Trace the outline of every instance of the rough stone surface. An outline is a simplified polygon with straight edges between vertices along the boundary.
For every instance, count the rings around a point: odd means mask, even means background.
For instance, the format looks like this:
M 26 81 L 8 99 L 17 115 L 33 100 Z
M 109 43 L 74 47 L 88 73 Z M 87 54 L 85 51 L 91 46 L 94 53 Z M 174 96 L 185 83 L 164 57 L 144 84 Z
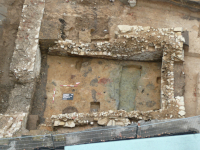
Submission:
M 70 128 L 75 127 L 75 123 L 72 121 L 70 120 L 66 122 L 64 126 L 65 127 L 72 127 Z
M 6 114 L 4 115 L 0 115 L 0 121 L 1 119 L 0 128 L 0 138 L 7 137 L 11 137 L 22 128 L 24 127 L 22 126 L 26 126 L 27 113 L 15 113 L 17 114 L 10 115 Z
M 106 118 L 102 118 L 104 119 L 98 119 L 98 124 L 101 125 L 106 125 L 108 121 L 108 119 Z
M 150 110 L 152 111 L 144 111 L 146 112 L 140 111 L 133 111 L 127 112 L 123 110 L 114 110 L 116 111 L 111 110 L 107 112 L 103 112 L 83 113 L 75 113 L 77 112 L 72 113 L 55 115 L 52 115 L 51 119 L 53 123 L 53 126 L 58 126 L 60 125 L 59 122 L 69 122 L 67 121 L 73 122 L 76 126 L 81 125 L 87 125 L 92 123 L 93 125 L 93 122 L 97 122 L 99 124 L 97 125 L 108 126 L 127 126 L 131 124 L 130 120 L 128 119 L 144 120 L 148 120 L 157 119 L 161 113 L 164 113 L 165 116 L 169 116 L 169 118 L 172 118 L 173 117 L 168 110 L 161 110 L 163 109 L 156 111 Z M 180 116 L 184 116 L 183 112 L 185 112 L 186 111 L 182 110 L 178 112 Z M 65 125 L 61 127 L 70 127 Z M 172 106 L 172 109 L 174 109 L 177 107 L 173 108 Z
M 5 114 L 0 117 L 0 123 L 1 121 L 0 130 L 1 130 L 0 135 L 2 137 L 11 137 L 15 135 L 18 131 L 22 130 L 26 130 L 27 118 L 31 108 L 31 101 L 33 97 L 36 83 L 35 84 L 36 78 L 40 72 L 40 63 L 41 59 L 39 47 L 38 43 L 39 33 L 45 5 L 45 0 L 25 0 L 22 11 L 22 16 L 20 22 L 19 28 L 18 29 L 17 38 L 15 42 L 16 46 L 13 54 L 12 61 L 10 65 L 10 70 L 14 75 L 19 83 L 20 84 L 16 84 L 9 97 L 9 106 Z
M 41 23 L 43 16 L 44 9 L 45 5 L 44 0 L 36 0 L 32 1 L 30 0 L 26 0 L 23 6 L 22 12 L 22 16 L 18 30 L 16 42 L 16 47 L 14 51 L 10 68 L 11 71 L 20 82 L 24 83 L 32 81 L 39 75 L 41 59 L 39 47 L 39 35 Z
M 128 0 L 128 4 L 129 3 L 131 7 L 135 7 L 136 5 L 136 0 Z
M 107 124 L 107 126 L 115 126 L 115 121 L 114 120 L 110 120 Z

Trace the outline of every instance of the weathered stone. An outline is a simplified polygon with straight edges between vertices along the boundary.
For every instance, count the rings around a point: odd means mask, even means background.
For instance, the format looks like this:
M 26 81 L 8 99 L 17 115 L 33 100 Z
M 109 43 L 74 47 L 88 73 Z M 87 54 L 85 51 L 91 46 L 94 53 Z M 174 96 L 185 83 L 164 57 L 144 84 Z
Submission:
M 124 120 L 124 125 L 127 126 L 131 124 L 130 120 L 127 118 Z
M 60 122 L 61 121 L 56 120 L 54 123 L 54 126 L 59 126 Z
M 64 126 L 65 124 L 65 122 L 61 121 L 59 124 L 59 126 Z
M 20 23 L 16 41 L 15 40 L 16 47 L 13 53 L 12 61 L 10 67 L 11 72 L 12 72 L 19 81 L 19 82 L 24 83 L 32 81 L 38 76 L 40 72 L 41 60 L 39 45 L 39 39 L 38 41 L 40 29 L 44 11 L 45 4 L 45 0 L 40 2 L 36 0 L 34 0 L 31 4 L 29 1 L 29 6 L 25 5 L 26 4 L 23 5 L 22 14 L 23 18 Z M 27 28 L 27 22 L 31 22 L 32 24 L 31 26 Z M 34 16 L 31 15 L 34 14 Z
M 132 31 L 132 26 L 126 25 L 118 25 L 118 27 L 121 33 L 126 33 Z
M 128 0 L 128 4 L 129 3 L 131 7 L 135 7 L 136 5 L 136 0 Z
M 64 127 L 72 127 L 70 128 L 75 127 L 75 124 L 73 120 L 69 120 L 65 123 Z
M 183 116 L 187 113 L 183 110 L 182 110 L 177 113 L 181 116 Z
M 111 114 L 112 113 L 114 113 L 114 111 L 112 110 L 107 111 Z
M 184 106 L 180 106 L 179 109 L 180 110 L 185 110 L 185 107 Z
M 183 28 L 181 27 L 175 27 L 174 30 L 174 32 L 182 32 L 183 30 Z
M 115 120 L 110 120 L 107 125 L 108 126 L 115 126 L 116 125 Z
M 101 125 L 106 125 L 108 121 L 108 119 L 106 118 L 101 119 L 101 117 L 98 121 L 98 124 Z

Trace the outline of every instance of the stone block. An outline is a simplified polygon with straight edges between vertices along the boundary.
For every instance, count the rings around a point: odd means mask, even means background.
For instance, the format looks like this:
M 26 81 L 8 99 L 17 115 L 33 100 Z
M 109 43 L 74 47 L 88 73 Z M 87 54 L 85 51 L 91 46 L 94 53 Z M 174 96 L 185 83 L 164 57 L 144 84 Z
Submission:
M 106 118 L 101 119 L 101 117 L 98 121 L 98 124 L 101 125 L 106 125 L 108 121 L 108 119 Z
M 136 5 L 136 0 L 128 0 L 129 3 L 131 7 L 135 7 Z
M 132 31 L 132 26 L 126 25 L 118 25 L 118 29 L 119 29 L 121 33 L 126 33 Z
M 71 127 L 69 128 L 75 127 L 75 124 L 73 120 L 70 120 L 66 122 L 64 126 L 65 127 Z
M 110 120 L 107 125 L 108 126 L 115 126 L 116 124 L 115 120 Z
M 181 27 L 175 27 L 174 30 L 174 32 L 182 32 L 183 30 L 183 28 Z

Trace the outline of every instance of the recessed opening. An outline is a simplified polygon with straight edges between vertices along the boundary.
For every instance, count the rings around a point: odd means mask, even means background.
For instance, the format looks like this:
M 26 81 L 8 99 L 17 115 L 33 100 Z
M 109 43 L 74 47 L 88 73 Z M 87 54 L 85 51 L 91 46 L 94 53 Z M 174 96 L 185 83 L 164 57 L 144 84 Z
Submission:
M 90 112 L 98 112 L 100 109 L 100 102 L 90 102 Z
M 157 80 L 156 81 L 158 84 L 161 83 L 161 77 L 157 77 Z
M 36 92 L 37 96 L 37 100 L 34 100 L 33 114 L 40 116 L 40 123 L 48 123 L 52 115 L 59 114 L 72 113 L 76 112 L 81 113 L 96 112 L 122 109 L 126 111 L 138 110 L 141 111 L 156 110 L 160 110 L 160 90 L 161 84 L 160 80 L 161 74 L 161 66 L 162 62 L 143 62 L 135 61 L 115 60 L 94 58 L 78 57 L 68 57 L 70 56 L 63 57 L 47 55 L 42 59 L 41 82 L 40 82 Z M 63 100 L 63 94 L 69 94 L 69 93 L 74 95 L 73 100 Z M 73 87 L 61 86 L 61 85 L 69 85 Z M 53 102 L 54 88 L 55 90 L 55 96 Z M 99 109 L 101 104 L 101 110 Z

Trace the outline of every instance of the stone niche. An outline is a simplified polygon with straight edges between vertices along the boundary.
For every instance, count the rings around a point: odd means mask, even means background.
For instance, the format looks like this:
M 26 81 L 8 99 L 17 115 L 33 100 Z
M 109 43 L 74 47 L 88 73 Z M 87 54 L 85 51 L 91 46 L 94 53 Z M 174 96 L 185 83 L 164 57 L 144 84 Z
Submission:
M 48 54 L 51 55 L 67 56 L 69 55 L 74 56 L 93 57 L 107 59 L 127 60 L 138 61 L 155 61 L 162 60 L 161 75 L 157 80 L 160 80 L 161 84 L 161 89 L 160 87 L 161 95 L 160 110 L 140 111 L 134 111 L 127 112 L 123 110 L 116 110 L 105 112 L 93 112 L 84 114 L 82 113 L 77 113 L 63 114 L 60 116 L 53 115 L 52 118 L 53 122 L 61 120 L 59 121 L 68 120 L 73 120 L 76 125 L 84 124 L 88 124 L 87 117 L 93 118 L 89 121 L 92 124 L 100 119 L 109 118 L 115 117 L 115 119 L 124 118 L 125 122 L 117 124 L 129 125 L 127 118 L 132 119 L 142 119 L 146 120 L 151 119 L 157 119 L 160 113 L 164 113 L 164 115 L 168 116 L 172 119 L 174 115 L 170 114 L 170 110 L 177 110 L 176 115 L 177 116 L 181 117 L 185 116 L 184 99 L 182 95 L 175 97 L 174 90 L 174 66 L 175 62 L 183 62 L 184 58 L 183 43 L 186 41 L 182 35 L 182 27 L 170 28 L 155 28 L 148 26 L 144 27 L 140 26 L 118 25 L 115 31 L 115 37 L 109 41 L 93 41 L 86 43 L 78 42 L 74 42 L 68 39 L 62 40 L 58 40 L 54 46 L 49 47 Z M 88 42 L 90 37 L 87 31 L 85 35 Z M 114 123 L 108 119 L 105 125 L 108 123 L 109 125 Z M 84 37 L 83 32 L 80 37 Z M 56 126 L 59 126 L 58 122 L 56 122 Z

